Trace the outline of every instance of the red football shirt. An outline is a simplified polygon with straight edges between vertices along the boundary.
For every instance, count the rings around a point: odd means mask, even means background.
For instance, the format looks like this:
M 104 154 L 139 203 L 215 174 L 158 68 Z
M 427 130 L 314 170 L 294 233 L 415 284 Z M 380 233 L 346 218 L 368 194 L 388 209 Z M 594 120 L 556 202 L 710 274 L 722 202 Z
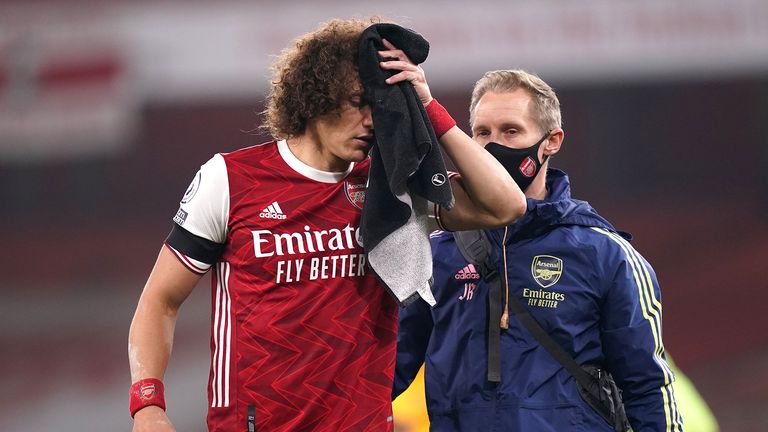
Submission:
M 370 161 L 353 164 L 346 173 L 328 173 L 307 166 L 293 155 L 284 140 L 217 155 L 202 166 L 182 200 L 174 229 L 166 244 L 190 270 L 202 273 L 215 266 L 212 284 L 211 366 L 208 393 L 209 403 L 208 426 L 211 431 L 265 430 L 272 431 L 379 431 L 392 429 L 391 399 L 397 326 L 397 304 L 379 284 L 367 267 L 357 236 Z

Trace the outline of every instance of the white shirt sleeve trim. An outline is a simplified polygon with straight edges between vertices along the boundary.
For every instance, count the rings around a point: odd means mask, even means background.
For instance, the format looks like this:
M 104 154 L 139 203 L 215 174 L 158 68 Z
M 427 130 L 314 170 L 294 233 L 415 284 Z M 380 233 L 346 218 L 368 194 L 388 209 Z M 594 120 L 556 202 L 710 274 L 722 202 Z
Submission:
M 166 247 L 177 257 L 181 263 L 191 271 L 197 274 L 205 274 L 213 265 L 207 264 L 189 257 L 166 243 Z

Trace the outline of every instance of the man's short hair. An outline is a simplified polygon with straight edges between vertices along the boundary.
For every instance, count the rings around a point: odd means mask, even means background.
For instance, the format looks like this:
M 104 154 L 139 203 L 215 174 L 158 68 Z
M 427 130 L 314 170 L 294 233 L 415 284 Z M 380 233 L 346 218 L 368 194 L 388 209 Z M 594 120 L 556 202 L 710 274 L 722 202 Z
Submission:
M 297 38 L 292 46 L 285 48 L 272 65 L 272 76 L 271 87 L 263 113 L 265 118 L 262 128 L 267 129 L 274 138 L 288 138 L 303 134 L 309 120 L 338 110 L 344 100 L 350 97 L 355 88 L 350 83 L 359 82 L 359 74 L 357 69 L 359 40 L 362 33 L 367 27 L 379 20 L 376 16 L 365 20 L 357 19 L 342 20 L 336 19 L 324 23 L 316 30 Z
M 482 78 L 476 82 L 472 94 L 470 106 L 470 126 L 474 125 L 476 107 L 480 99 L 488 92 L 502 93 L 511 92 L 521 88 L 527 91 L 532 97 L 534 103 L 532 115 L 541 128 L 542 132 L 562 127 L 560 104 L 557 96 L 554 90 L 538 76 L 522 70 L 495 70 L 486 72 Z

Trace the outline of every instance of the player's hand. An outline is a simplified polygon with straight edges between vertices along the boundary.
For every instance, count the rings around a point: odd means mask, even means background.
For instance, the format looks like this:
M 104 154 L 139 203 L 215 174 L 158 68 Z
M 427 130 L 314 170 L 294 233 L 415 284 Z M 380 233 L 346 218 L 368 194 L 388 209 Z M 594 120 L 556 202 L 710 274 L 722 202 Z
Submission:
M 398 70 L 402 71 L 385 80 L 389 84 L 393 84 L 404 81 L 409 81 L 414 87 L 424 107 L 433 100 L 423 69 L 418 65 L 413 63 L 403 51 L 397 48 L 385 38 L 381 40 L 387 49 L 377 52 L 383 61 L 379 63 L 381 68 L 387 70 Z
M 148 406 L 138 411 L 134 416 L 133 432 L 177 432 L 167 416 L 166 412 L 159 407 L 155 406 Z

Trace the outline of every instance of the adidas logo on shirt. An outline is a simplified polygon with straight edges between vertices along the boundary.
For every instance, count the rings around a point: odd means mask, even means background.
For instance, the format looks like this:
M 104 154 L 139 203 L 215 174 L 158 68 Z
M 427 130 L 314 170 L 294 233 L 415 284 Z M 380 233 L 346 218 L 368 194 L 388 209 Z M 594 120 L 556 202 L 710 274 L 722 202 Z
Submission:
M 466 266 L 457 272 L 454 276 L 455 279 L 460 280 L 468 280 L 466 279 L 476 280 L 480 279 L 480 275 L 477 271 L 473 264 L 470 263 Z
M 280 220 L 288 218 L 283 212 L 278 203 L 275 201 L 266 208 L 262 210 L 262 212 L 258 215 L 262 218 L 275 219 L 279 219 Z

